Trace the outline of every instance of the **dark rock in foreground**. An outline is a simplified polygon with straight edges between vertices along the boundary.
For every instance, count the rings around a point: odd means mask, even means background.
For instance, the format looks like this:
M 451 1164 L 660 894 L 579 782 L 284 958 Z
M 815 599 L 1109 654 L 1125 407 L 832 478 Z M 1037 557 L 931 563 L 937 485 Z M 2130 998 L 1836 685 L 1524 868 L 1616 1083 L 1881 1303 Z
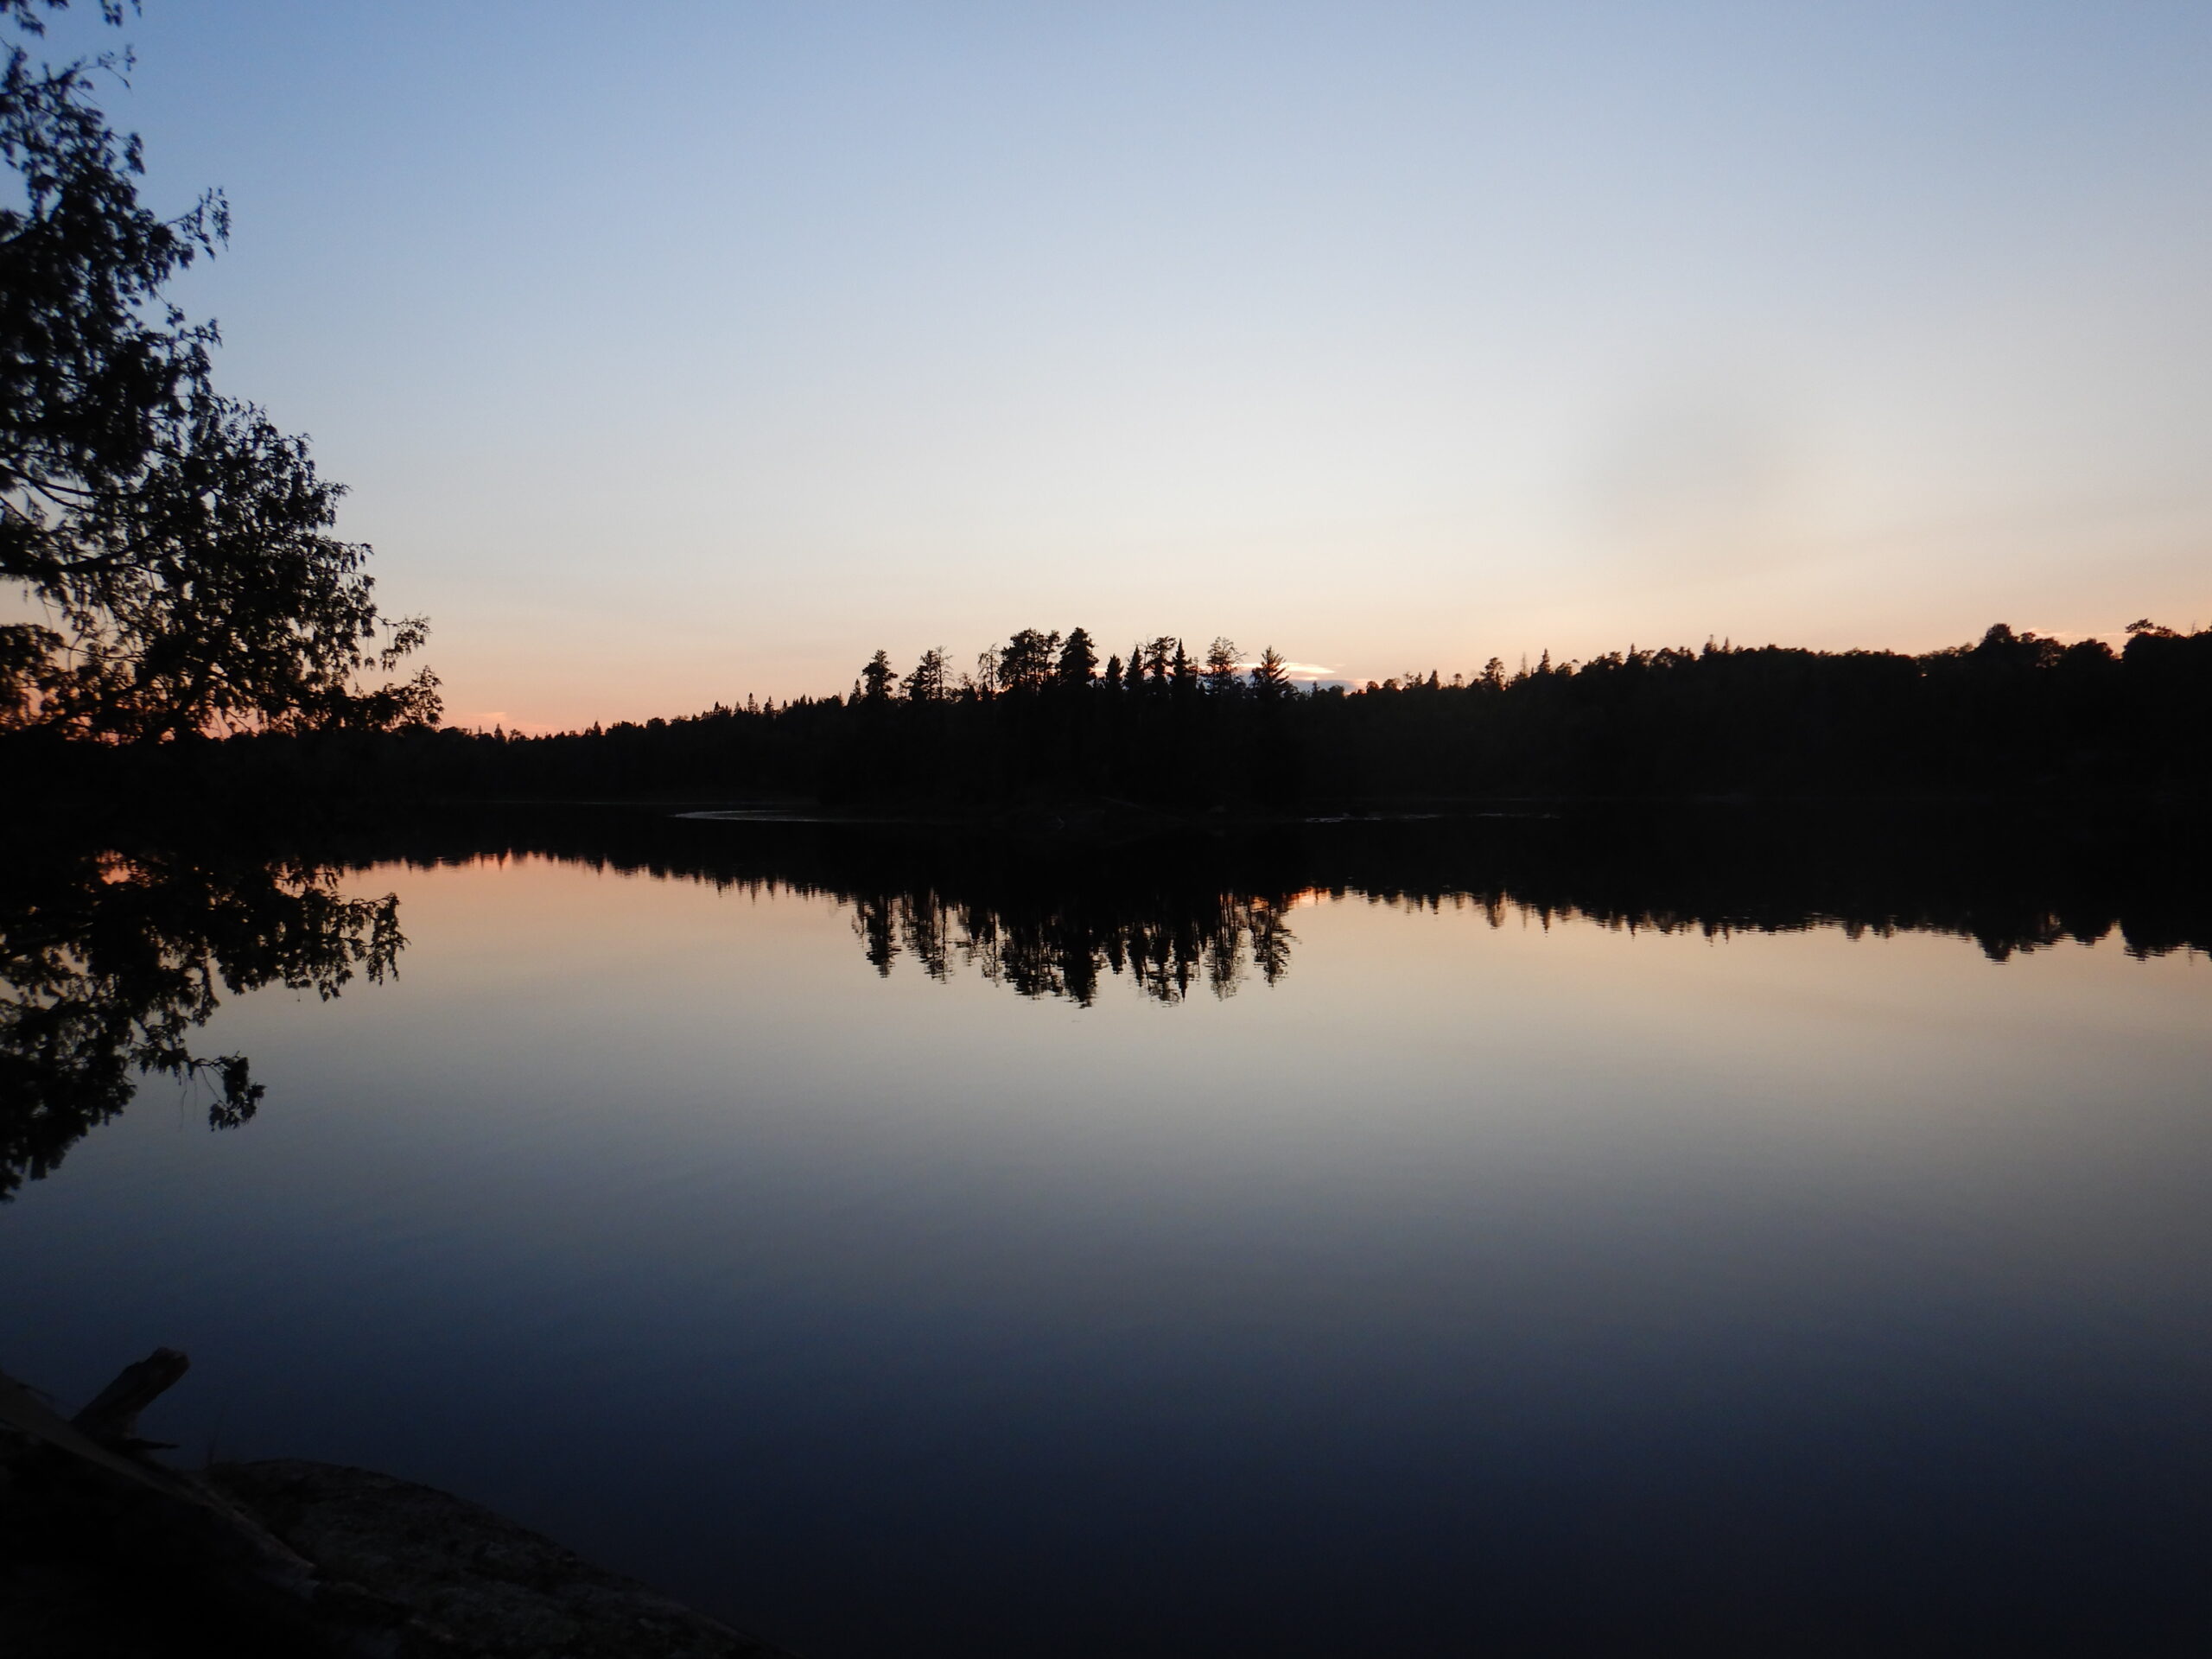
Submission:
M 433 1489 L 358 1469 L 292 1460 L 224 1465 L 192 1475 L 162 1465 L 137 1432 L 137 1415 L 189 1368 L 184 1355 L 164 1348 L 130 1367 L 75 1416 L 66 1419 L 36 1392 L 0 1374 L 0 1655 L 27 1659 L 168 1659 L 221 1652 L 228 1659 L 782 1659 L 781 1651 L 730 1630 L 486 1510 Z
M 203 1478 L 313 1564 L 324 1580 L 352 1585 L 413 1614 L 422 1651 L 519 1659 L 767 1659 L 781 1651 L 746 1637 L 633 1581 L 592 1565 L 543 1535 L 448 1493 L 374 1472 L 337 1465 L 288 1459 L 214 1465 Z

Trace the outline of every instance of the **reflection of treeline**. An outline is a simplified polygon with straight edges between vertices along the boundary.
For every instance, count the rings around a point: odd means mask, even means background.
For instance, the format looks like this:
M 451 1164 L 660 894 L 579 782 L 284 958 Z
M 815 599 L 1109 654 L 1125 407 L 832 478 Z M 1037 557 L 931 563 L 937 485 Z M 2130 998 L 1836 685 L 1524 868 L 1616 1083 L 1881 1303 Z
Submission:
M 1974 940 L 1993 961 L 2069 942 L 2087 944 L 2113 938 L 2139 957 L 2212 948 L 2212 886 L 2194 849 L 2211 826 L 2196 818 L 2137 823 L 2010 823 L 1850 813 L 1812 822 L 1716 806 L 1656 822 L 1608 817 L 1519 825 L 1490 842 L 1484 870 L 1457 882 L 1381 861 L 1323 891 L 1414 908 L 1481 907 L 1493 924 L 1584 920 L 1619 931 L 1726 936 L 1835 927 L 1853 938 L 1927 931 Z
M 395 898 L 357 899 L 340 893 L 331 868 L 292 858 L 190 857 L 162 851 L 94 853 L 10 846 L 0 874 L 0 1199 L 24 1179 L 42 1177 L 87 1130 L 124 1109 L 146 1071 L 192 1080 L 207 1090 L 210 1125 L 231 1127 L 251 1116 L 263 1094 L 242 1054 L 195 1055 L 190 1036 L 218 1007 L 220 991 L 237 995 L 276 983 L 331 998 L 357 972 L 378 980 L 402 950 Z
M 827 803 L 969 808 L 1103 798 L 1178 809 L 1274 809 L 1345 801 L 1452 798 L 2212 796 L 2212 630 L 2185 634 L 2139 622 L 2120 652 L 2094 639 L 2068 644 L 1997 626 L 1974 645 L 1920 655 L 1729 646 L 1618 652 L 1583 662 L 1404 676 L 1357 688 L 1297 689 L 1272 652 L 1248 669 L 1226 639 L 1198 655 L 1163 637 L 1101 662 L 1088 635 L 1025 632 L 957 676 L 934 651 L 906 672 L 879 652 L 846 696 L 717 706 L 701 715 L 541 736 L 447 730 L 234 740 L 127 755 L 13 744 L 17 775 L 91 790 L 124 776 L 188 774 L 250 794 L 602 798 L 652 793 L 810 795 Z
M 1272 985 L 1287 971 L 1294 937 L 1284 919 L 1289 897 L 1226 892 L 1192 893 L 1174 906 L 1146 906 L 1137 895 L 1075 892 L 1062 899 L 1006 906 L 976 898 L 947 897 L 932 887 L 852 893 L 853 925 L 871 963 L 886 977 L 903 950 L 929 977 L 943 981 L 961 967 L 1029 997 L 1059 996 L 1088 1007 L 1096 1001 L 1103 976 L 1127 976 L 1147 996 L 1172 1004 L 1202 986 L 1217 998 L 1231 995 L 1250 970 Z
M 402 950 L 396 899 L 348 897 L 346 871 L 393 861 L 425 867 L 531 855 L 728 889 L 818 894 L 849 906 L 863 955 L 882 974 L 906 963 L 940 980 L 971 971 L 1020 995 L 1093 1003 L 1116 977 L 1163 1003 L 1281 979 L 1297 944 L 1287 913 L 1306 894 L 1417 907 L 1479 908 L 1494 925 L 1582 918 L 1613 928 L 1727 934 L 1837 925 L 1853 933 L 1929 931 L 1973 938 L 1992 957 L 2115 934 L 2137 955 L 2212 947 L 2212 887 L 2203 815 L 2194 808 L 2056 812 L 1827 806 L 1762 809 L 1712 806 L 1276 825 L 1242 833 L 1160 835 L 1109 843 L 1054 836 L 671 817 L 637 809 L 464 808 L 244 849 L 92 850 L 35 836 L 0 848 L 0 1191 L 49 1170 L 86 1130 L 123 1109 L 145 1071 L 200 1079 L 214 1124 L 243 1122 L 261 1097 L 243 1055 L 195 1055 L 190 1037 L 226 995 L 276 983 L 332 996 L 355 974 L 380 978 Z
M 1044 836 L 668 817 L 634 809 L 465 809 L 355 842 L 346 856 L 454 863 L 487 854 L 541 856 L 665 879 L 824 895 L 854 906 L 864 947 L 881 962 L 887 944 L 931 971 L 992 963 L 1010 986 L 1051 990 L 1095 983 L 1097 963 L 1165 961 L 1188 965 L 1188 984 L 1205 979 L 1208 940 L 1240 940 L 1246 962 L 1272 980 L 1288 961 L 1284 912 L 1299 894 L 1360 898 L 1403 906 L 1483 906 L 1498 921 L 1584 918 L 1612 927 L 1732 934 L 1834 925 L 1856 933 L 1934 931 L 1974 939 L 1992 957 L 2115 935 L 2139 955 L 2212 947 L 2212 869 L 2201 855 L 2209 824 L 2196 809 L 2034 811 L 2016 809 L 1710 805 L 1279 825 L 1243 834 L 1187 834 L 1105 844 Z

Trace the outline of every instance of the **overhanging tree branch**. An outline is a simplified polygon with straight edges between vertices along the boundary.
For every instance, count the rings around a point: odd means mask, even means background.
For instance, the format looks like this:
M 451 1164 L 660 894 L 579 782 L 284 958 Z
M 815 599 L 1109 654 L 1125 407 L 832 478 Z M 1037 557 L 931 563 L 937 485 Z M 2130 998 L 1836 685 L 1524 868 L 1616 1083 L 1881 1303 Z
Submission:
M 360 677 L 390 670 L 423 642 L 423 620 L 388 620 L 375 608 L 365 547 L 332 535 L 343 489 L 318 477 L 304 437 L 282 433 L 258 408 L 215 392 L 209 359 L 219 333 L 159 301 L 166 282 L 228 239 L 228 207 L 211 191 L 184 214 L 165 220 L 140 204 L 135 180 L 144 171 L 137 138 L 115 133 L 91 96 L 97 79 L 120 73 L 116 58 L 36 67 L 18 42 L 0 71 L 0 158 L 17 176 L 20 205 L 0 208 L 0 577 L 45 607 L 60 628 L 8 627 L 0 653 L 0 728 L 45 726 L 80 736 L 117 740 L 173 738 L 215 729 L 383 726 L 436 718 L 435 676 L 370 686 Z M 32 36 L 66 0 L 0 0 L 0 22 Z M 122 8 L 110 0 L 101 15 L 118 24 Z

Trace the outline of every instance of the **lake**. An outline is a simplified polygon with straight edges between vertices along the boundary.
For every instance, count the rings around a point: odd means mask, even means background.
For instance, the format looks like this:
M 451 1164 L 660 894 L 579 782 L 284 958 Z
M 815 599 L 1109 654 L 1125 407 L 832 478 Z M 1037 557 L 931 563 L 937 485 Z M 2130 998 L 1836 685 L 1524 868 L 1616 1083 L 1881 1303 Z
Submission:
M 461 1493 L 806 1656 L 1614 1652 L 2204 1652 L 2212 1635 L 2212 936 L 2196 830 L 1726 817 L 1325 824 L 1135 847 L 608 811 L 464 820 L 251 855 L 131 844 L 57 846 L 10 861 L 12 1199 L 0 1209 L 0 1364 L 73 1402 L 157 1343 L 188 1350 L 193 1373 L 147 1420 L 181 1458 L 300 1456 L 376 1468 Z M 229 1102 L 218 1071 L 130 1082 L 147 1021 L 176 1047 L 248 1058 L 259 1096 Z M 24 1034 L 67 1004 L 69 1052 Z

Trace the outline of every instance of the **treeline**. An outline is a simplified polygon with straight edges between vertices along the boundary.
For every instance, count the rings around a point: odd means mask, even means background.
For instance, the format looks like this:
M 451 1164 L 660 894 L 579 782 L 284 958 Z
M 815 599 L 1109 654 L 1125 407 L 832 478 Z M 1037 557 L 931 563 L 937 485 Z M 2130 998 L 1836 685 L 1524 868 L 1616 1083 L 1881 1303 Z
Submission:
M 346 791 L 419 798 L 802 797 L 840 807 L 996 810 L 1095 800 L 1184 811 L 1310 810 L 1422 799 L 1928 797 L 2212 798 L 2212 630 L 2185 633 L 2141 620 L 2118 652 L 2097 639 L 2067 643 L 1997 625 L 1975 643 L 1925 654 L 1729 645 L 1614 652 L 1589 660 L 1406 676 L 1360 686 L 1296 686 L 1273 651 L 1247 666 L 1227 639 L 1197 655 L 1167 637 L 1100 659 L 1089 634 L 1026 631 L 957 676 L 936 651 L 903 673 L 879 651 L 844 696 L 718 706 L 701 715 L 547 735 L 442 729 L 230 740 L 130 764 L 220 776 L 246 793 Z

